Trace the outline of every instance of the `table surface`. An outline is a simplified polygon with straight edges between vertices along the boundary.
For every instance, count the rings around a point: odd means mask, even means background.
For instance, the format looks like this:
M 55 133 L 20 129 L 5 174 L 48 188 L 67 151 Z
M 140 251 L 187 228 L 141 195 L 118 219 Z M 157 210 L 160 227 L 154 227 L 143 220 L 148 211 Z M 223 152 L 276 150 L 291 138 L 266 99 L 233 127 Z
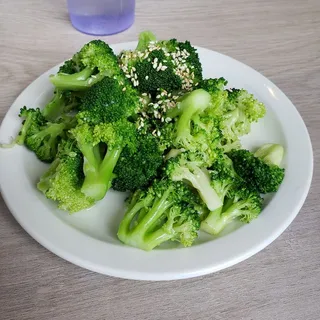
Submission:
M 319 205 L 320 177 L 319 173 L 320 127 L 319 89 L 320 79 L 320 0 L 271 0 L 267 1 L 243 0 L 175 0 L 138 0 L 135 25 L 121 34 L 102 38 L 110 43 L 135 40 L 139 32 L 150 28 L 161 38 L 175 37 L 226 54 L 251 66 L 269 78 L 288 95 L 300 112 L 307 126 L 313 142 L 315 169 L 312 186 L 308 197 L 300 213 L 288 229 L 266 249 L 240 264 L 214 274 L 193 279 L 168 282 L 143 282 L 123 280 L 93 273 L 65 261 L 46 250 L 35 241 L 17 224 L 1 198 L 0 203 L 0 318 L 6 320 L 30 319 L 34 320 L 105 319 L 157 319 L 298 320 L 318 320 L 320 312 L 320 222 Z M 80 33 L 73 29 L 69 23 L 64 1 L 19 0 L 11 1 L 0 0 L 0 37 L 1 41 L 0 60 L 0 117 L 1 121 L 14 100 L 27 85 L 49 68 L 66 59 L 92 37 Z

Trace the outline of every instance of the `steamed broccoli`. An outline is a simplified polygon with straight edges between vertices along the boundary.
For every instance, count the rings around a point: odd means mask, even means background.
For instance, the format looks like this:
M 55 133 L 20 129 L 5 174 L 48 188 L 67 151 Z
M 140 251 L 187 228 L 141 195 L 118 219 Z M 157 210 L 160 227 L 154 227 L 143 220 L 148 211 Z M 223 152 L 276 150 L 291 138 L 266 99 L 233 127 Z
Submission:
M 24 118 L 19 134 L 16 139 L 16 144 L 24 144 L 29 150 L 33 151 L 40 160 L 46 162 L 52 162 L 56 156 L 58 145 L 61 139 L 66 136 L 67 131 L 74 126 L 75 122 L 72 118 L 65 118 L 56 123 L 52 122 L 47 122 L 39 109 L 28 109 L 25 107 L 20 110 L 20 117 Z
M 123 77 L 123 75 L 117 61 L 117 58 L 112 49 L 103 40 L 93 40 L 83 46 L 79 52 L 75 54 L 71 60 L 66 61 L 64 65 L 60 69 L 57 74 L 50 76 L 50 80 L 55 87 L 62 90 L 75 90 L 77 91 L 86 89 L 101 80 L 106 76 L 112 77 L 115 76 Z
M 77 141 L 78 146 L 84 157 L 84 165 L 83 169 L 85 177 L 81 190 L 86 195 L 96 200 L 101 200 L 109 189 L 115 176 L 114 171 L 123 149 L 127 147 L 131 150 L 136 150 L 136 129 L 133 124 L 125 120 L 121 120 L 114 123 L 102 123 L 96 126 L 92 126 L 86 123 L 78 126 L 71 130 L 71 133 Z
M 57 89 L 56 89 L 52 98 L 46 105 L 42 111 L 43 116 L 48 120 L 50 121 L 54 121 L 61 116 L 65 114 L 67 114 L 71 111 L 78 108 L 81 102 L 81 100 L 80 96 L 70 91 L 64 91 Z
M 281 163 L 284 155 L 284 148 L 280 145 L 279 144 L 267 143 L 258 148 L 254 154 L 254 156 L 258 157 L 259 158 L 268 164 L 280 166 Z
M 276 192 L 280 186 L 284 178 L 285 170 L 277 165 L 272 163 L 267 163 L 261 159 L 257 157 L 252 153 L 250 151 L 241 149 L 242 150 L 233 150 L 227 154 L 231 158 L 235 170 L 240 177 L 244 179 L 249 188 L 256 190 L 261 193 L 265 193 Z
M 115 178 L 112 183 L 113 189 L 120 191 L 134 191 L 146 187 L 151 180 L 156 177 L 158 170 L 163 162 L 162 152 L 159 148 L 159 144 L 156 138 L 150 134 L 143 135 L 139 133 L 137 141 L 137 149 L 132 151 L 132 148 L 126 147 L 123 150 L 114 170 Z
M 188 183 L 194 187 L 198 192 L 204 203 L 205 203 L 209 210 L 213 211 L 214 210 L 221 207 L 223 203 L 217 193 L 211 185 L 211 182 L 209 173 L 206 169 L 206 165 L 203 161 L 202 157 L 196 154 L 195 155 L 187 152 L 184 152 L 175 157 L 170 158 L 167 162 L 165 170 L 165 174 L 173 181 L 183 181 Z
M 81 152 L 77 149 L 75 141 L 69 140 L 64 140 L 59 144 L 57 156 L 47 171 L 47 172 L 43 174 L 37 185 L 38 188 L 47 198 L 58 202 L 58 208 L 72 213 L 91 207 L 94 203 L 93 199 L 84 195 L 81 191 L 81 187 L 84 179 L 83 170 L 83 158 Z
M 97 124 L 103 122 L 115 122 L 123 118 L 126 118 L 134 114 L 139 108 L 139 96 L 133 88 L 125 82 L 120 82 L 116 79 L 106 77 L 99 82 L 95 84 L 84 94 L 80 108 L 80 111 L 77 115 L 78 121 L 93 124 Z
M 209 93 L 202 89 L 198 89 L 193 91 L 182 96 L 179 101 L 176 108 L 172 109 L 167 112 L 167 116 L 170 118 L 177 118 L 174 130 L 175 130 L 175 142 L 176 147 L 180 147 L 185 148 L 189 150 L 197 150 L 198 144 L 194 143 L 194 138 L 191 133 L 193 124 L 193 122 L 199 121 L 200 119 L 198 115 L 202 113 L 206 109 L 210 106 L 210 101 L 211 97 Z M 203 141 L 199 143 L 202 144 L 207 141 Z M 207 134 L 211 134 L 208 131 Z
M 228 96 L 228 92 L 225 89 L 226 84 L 227 86 L 227 82 L 224 78 L 220 77 L 221 78 L 212 78 L 204 79 L 199 83 L 198 88 L 200 88 L 210 93 L 211 97 L 211 104 L 210 109 L 211 113 L 215 116 L 221 116 L 225 111 L 225 107 L 227 103 Z
M 236 219 L 238 219 L 243 222 L 249 223 L 259 215 L 262 210 L 262 199 L 259 193 L 255 191 L 249 190 L 246 185 L 237 184 L 228 194 L 229 198 L 222 209 L 209 212 L 209 213 L 201 223 L 201 230 L 214 235 L 218 234 L 229 224 Z
M 175 39 L 164 41 L 156 41 L 154 35 L 149 32 L 140 34 L 139 39 L 140 39 L 136 51 L 123 51 L 119 56 L 120 66 L 128 78 L 132 80 L 133 86 L 137 87 L 140 92 L 150 94 L 155 96 L 161 88 L 169 92 L 179 91 L 183 90 L 188 91 L 192 90 L 202 79 L 202 68 L 197 51 L 188 41 L 184 42 L 179 42 Z
M 240 137 L 249 133 L 251 129 L 251 123 L 256 122 L 261 118 L 263 118 L 266 112 L 265 106 L 260 102 L 254 98 L 254 96 L 243 89 L 233 89 L 228 91 L 228 99 L 225 105 L 224 110 L 222 116 L 221 128 L 226 144 L 236 142 Z
M 182 183 L 177 182 L 175 183 L 168 180 L 162 180 L 156 181 L 145 191 L 139 190 L 134 193 L 130 199 L 127 210 L 120 224 L 118 231 L 118 238 L 125 244 L 145 250 L 149 251 L 167 241 L 179 241 L 184 246 L 191 246 L 197 236 L 197 231 L 200 225 L 199 214 L 186 202 L 194 196 L 188 187 Z

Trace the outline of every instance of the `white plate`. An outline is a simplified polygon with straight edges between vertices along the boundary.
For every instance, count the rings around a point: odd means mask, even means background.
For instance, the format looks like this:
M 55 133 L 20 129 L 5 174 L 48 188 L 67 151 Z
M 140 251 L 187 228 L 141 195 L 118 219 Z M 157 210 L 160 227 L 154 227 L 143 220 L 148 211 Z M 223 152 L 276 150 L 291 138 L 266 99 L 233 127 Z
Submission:
M 313 164 L 312 148 L 309 136 L 303 121 L 293 105 L 280 89 L 259 73 L 247 66 L 227 56 L 202 48 L 198 48 L 204 71 L 204 77 L 223 77 L 227 79 L 230 87 L 245 88 L 265 104 L 267 108 L 266 117 L 252 128 L 252 132 L 243 141 L 245 147 L 251 148 L 267 142 L 274 142 L 282 144 L 286 151 L 284 163 L 286 170 L 286 176 L 278 192 L 267 199 L 264 209 L 258 219 L 247 225 L 234 225 L 217 238 L 201 233 L 197 243 L 188 249 L 177 246 L 167 246 L 148 252 L 122 245 L 116 237 L 117 227 L 123 213 L 125 194 L 110 191 L 104 200 L 93 208 L 70 216 L 56 209 L 56 205 L 44 197 L 36 188 L 36 183 L 46 167 L 30 152 L 23 147 L 0 150 L 0 179 L 1 191 L 7 205 L 16 219 L 27 232 L 42 245 L 59 256 L 82 267 L 111 276 L 143 280 L 166 280 L 195 277 L 217 271 L 233 265 L 248 258 L 263 249 L 279 236 L 289 225 L 302 207 L 308 192 L 312 178 Z M 55 67 L 42 75 L 26 88 L 13 104 L 4 119 L 0 131 L 0 142 L 9 142 L 11 137 L 15 137 L 20 127 L 19 110 L 22 106 L 35 107 L 43 107 L 53 93 L 53 88 L 48 79 L 49 75 L 56 72 L 59 67 Z M 113 45 L 115 52 L 125 49 L 135 48 L 136 42 Z

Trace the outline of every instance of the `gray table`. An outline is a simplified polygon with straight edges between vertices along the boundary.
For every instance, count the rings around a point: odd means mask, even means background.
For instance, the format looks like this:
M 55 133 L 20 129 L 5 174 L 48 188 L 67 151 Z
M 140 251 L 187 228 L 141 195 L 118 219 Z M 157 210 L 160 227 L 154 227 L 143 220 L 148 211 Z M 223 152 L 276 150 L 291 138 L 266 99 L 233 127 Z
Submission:
M 145 29 L 151 29 L 161 38 L 176 37 L 189 40 L 196 45 L 203 46 L 231 56 L 251 66 L 268 77 L 286 93 L 299 110 L 310 132 L 315 152 L 315 171 L 312 188 L 303 209 L 288 229 L 266 249 L 248 260 L 226 270 L 204 277 L 180 281 L 156 283 L 121 280 L 89 272 L 62 260 L 39 245 L 17 224 L 1 199 L 0 204 L 0 319 L 10 320 L 30 319 L 34 320 L 105 319 L 160 319 L 293 320 L 318 320 L 320 316 L 320 220 L 319 205 L 320 177 L 319 173 L 320 125 L 319 87 L 320 81 L 320 0 L 271 0 L 267 1 L 243 0 L 200 0 L 196 1 L 170 0 L 137 0 L 136 24 L 126 32 L 104 39 L 111 43 L 134 40 L 139 32 Z M 67 58 L 82 45 L 93 38 L 76 32 L 69 24 L 64 1 L 18 0 L 10 1 L 0 0 L 0 37 L 1 41 L 0 60 L 0 120 L 4 116 L 13 101 L 28 84 L 49 68 Z

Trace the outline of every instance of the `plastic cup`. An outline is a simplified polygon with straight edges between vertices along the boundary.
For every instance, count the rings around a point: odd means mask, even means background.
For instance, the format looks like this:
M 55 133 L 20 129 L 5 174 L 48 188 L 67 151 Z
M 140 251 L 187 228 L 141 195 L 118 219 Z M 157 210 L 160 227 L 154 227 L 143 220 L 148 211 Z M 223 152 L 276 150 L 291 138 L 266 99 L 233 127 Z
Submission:
M 81 32 L 93 35 L 108 35 L 118 33 L 123 31 L 130 27 L 133 24 L 135 15 L 135 0 L 68 0 L 67 2 L 70 19 L 73 26 Z

